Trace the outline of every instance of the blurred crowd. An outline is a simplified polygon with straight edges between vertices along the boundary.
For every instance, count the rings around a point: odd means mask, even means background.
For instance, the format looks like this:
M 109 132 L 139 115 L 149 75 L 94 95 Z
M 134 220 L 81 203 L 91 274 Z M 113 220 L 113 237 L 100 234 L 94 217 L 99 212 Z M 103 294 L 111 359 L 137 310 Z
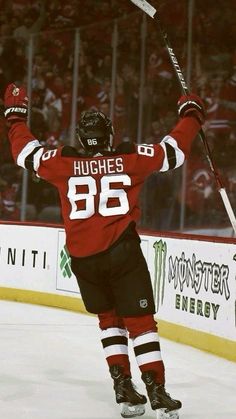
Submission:
M 145 33 L 143 16 L 131 2 L 126 0 L 69 0 L 65 3 L 58 0 L 47 1 L 27 0 L 0 0 L 0 105 L 6 84 L 13 81 L 28 84 L 27 76 L 30 52 L 29 39 L 33 40 L 33 58 L 31 72 L 31 85 L 32 89 L 30 127 L 37 139 L 49 147 L 71 143 L 71 115 L 72 107 L 75 28 L 80 28 L 78 87 L 77 96 L 77 119 L 84 109 L 99 109 L 108 115 L 112 113 L 115 132 L 115 145 L 122 141 L 137 141 L 137 132 L 141 128 L 141 141 L 147 143 L 159 142 L 177 122 L 176 103 L 180 95 L 179 87 L 155 21 L 147 19 Z M 190 50 L 187 40 L 190 1 L 152 0 L 152 4 L 158 8 L 161 18 L 181 67 L 186 77 L 190 76 L 191 90 L 199 94 L 206 103 L 207 118 L 204 130 L 214 160 L 235 208 L 236 176 L 235 162 L 236 150 L 236 49 L 235 0 L 218 0 L 216 8 L 214 0 L 194 0 L 192 27 L 193 41 Z M 176 174 L 152 175 L 148 181 L 143 194 L 144 213 L 141 226 L 146 228 L 163 229 L 178 229 L 180 212 L 184 201 L 185 224 L 189 226 L 218 225 L 227 224 L 227 218 L 216 189 L 215 180 L 210 170 L 201 142 L 196 140 L 184 173 L 186 187 L 183 195 L 183 174 L 181 170 Z M 5 120 L 1 116 L 0 121 L 0 220 L 19 220 L 22 188 L 22 171 L 13 164 L 8 144 Z M 43 180 L 39 182 L 30 173 L 28 177 L 27 220 L 61 222 L 57 191 Z M 117 28 L 116 67 L 116 83 L 112 87 L 112 70 L 114 66 L 114 40 L 115 28 Z M 140 95 L 143 100 L 142 127 L 139 126 Z M 145 56 L 145 69 L 141 80 L 141 66 L 142 52 Z M 140 48 L 145 39 L 145 49 Z

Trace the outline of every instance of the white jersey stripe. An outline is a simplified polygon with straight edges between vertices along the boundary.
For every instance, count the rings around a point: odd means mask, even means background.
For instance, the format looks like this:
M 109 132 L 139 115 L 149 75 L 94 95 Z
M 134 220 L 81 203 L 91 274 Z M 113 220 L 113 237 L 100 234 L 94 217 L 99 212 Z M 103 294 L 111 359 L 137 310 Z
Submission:
M 38 140 L 33 140 L 29 142 L 28 142 L 26 146 L 22 149 L 17 158 L 17 165 L 22 166 L 20 167 L 26 168 L 25 165 L 25 160 L 30 153 L 37 147 L 41 146 L 41 145 Z
M 33 166 L 35 171 L 37 172 L 38 168 L 39 168 L 41 156 L 42 156 L 44 152 L 44 148 L 42 146 L 33 156 Z
M 168 155 L 167 154 L 166 145 L 164 144 L 168 143 L 174 150 L 176 159 L 176 164 L 174 168 L 176 168 L 180 166 L 184 163 L 185 157 L 184 153 L 183 152 L 178 146 L 177 142 L 173 137 L 169 136 L 165 136 L 163 140 L 160 143 L 160 144 L 164 151 L 165 156 L 164 157 L 163 164 L 160 170 L 160 172 L 168 171 L 169 169 Z
M 164 157 L 163 164 L 159 171 L 161 172 L 168 171 L 169 169 L 169 165 L 167 155 L 166 147 L 164 141 L 161 141 L 160 144 L 164 151 Z

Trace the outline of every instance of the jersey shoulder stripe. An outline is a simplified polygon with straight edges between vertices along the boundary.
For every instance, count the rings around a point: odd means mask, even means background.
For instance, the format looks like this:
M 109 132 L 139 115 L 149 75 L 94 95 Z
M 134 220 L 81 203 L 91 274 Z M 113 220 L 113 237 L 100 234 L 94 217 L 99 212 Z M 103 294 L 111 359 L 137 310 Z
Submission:
M 28 167 L 26 167 L 26 160 L 32 153 L 32 158 L 34 161 L 33 156 L 37 152 L 42 155 L 43 153 L 43 148 L 39 142 L 39 141 L 35 139 L 33 140 L 28 142 L 23 148 L 18 155 L 17 160 L 17 164 L 25 169 L 28 168 L 29 168 L 29 162 L 27 163 Z M 34 166 L 33 168 L 32 166 L 33 170 L 35 170 Z
M 39 147 L 35 147 L 35 148 L 25 159 L 25 168 L 32 171 L 37 171 L 40 163 L 40 159 L 43 153 L 43 147 L 41 146 L 37 146 Z
M 185 158 L 185 156 L 183 152 L 179 147 L 177 142 L 174 138 L 170 136 L 166 136 L 160 143 L 160 145 L 163 149 L 164 153 L 164 158 L 162 166 L 159 171 L 162 172 L 177 168 L 181 166 L 184 162 Z

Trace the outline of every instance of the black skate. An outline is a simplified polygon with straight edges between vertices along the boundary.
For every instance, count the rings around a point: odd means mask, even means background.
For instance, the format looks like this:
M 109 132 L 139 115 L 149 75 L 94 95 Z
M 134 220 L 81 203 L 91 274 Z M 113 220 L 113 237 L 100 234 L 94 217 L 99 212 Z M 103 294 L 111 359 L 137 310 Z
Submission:
M 152 409 L 156 411 L 158 419 L 179 419 L 178 409 L 181 409 L 182 403 L 178 400 L 172 399 L 165 389 L 164 385 L 155 382 L 155 371 L 147 371 L 142 374 L 142 379 L 145 383 L 148 395 Z
M 125 418 L 130 418 L 143 415 L 145 413 L 145 409 L 144 405 L 147 401 L 146 397 L 137 392 L 133 383 L 130 377 L 123 374 L 122 366 L 118 365 L 113 365 L 110 369 L 110 374 L 114 381 L 114 387 L 116 398 L 116 402 L 120 405 L 121 411 L 121 416 Z

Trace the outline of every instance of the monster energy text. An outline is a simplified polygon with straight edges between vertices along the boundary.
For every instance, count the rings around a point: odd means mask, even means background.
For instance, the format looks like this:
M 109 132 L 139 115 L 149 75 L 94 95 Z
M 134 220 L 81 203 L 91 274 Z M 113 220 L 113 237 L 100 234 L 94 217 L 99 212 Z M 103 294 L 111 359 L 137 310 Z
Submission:
M 229 267 L 226 265 L 219 265 L 216 263 L 210 263 L 205 261 L 197 260 L 194 253 L 191 260 L 185 258 L 185 254 L 183 251 L 180 258 L 170 256 L 169 261 L 169 266 L 168 277 L 169 283 L 173 281 L 175 289 L 179 288 L 182 293 L 185 288 L 192 288 L 198 295 L 201 289 L 207 292 L 223 295 L 227 301 L 230 297 L 230 291 L 228 282 L 229 276 Z
M 212 318 L 216 321 L 220 305 L 209 301 L 209 298 L 205 301 L 198 297 L 184 295 L 184 291 L 190 290 L 197 296 L 201 291 L 210 295 L 215 294 L 219 295 L 227 300 L 230 298 L 229 277 L 229 267 L 226 265 L 197 260 L 196 256 L 193 252 L 191 259 L 186 257 L 183 251 L 180 257 L 176 257 L 170 256 L 167 261 L 167 244 L 162 239 L 152 244 L 155 250 L 154 267 L 154 294 L 157 312 L 164 301 L 165 291 L 168 284 L 173 284 L 175 291 L 180 290 L 175 296 L 175 309 L 187 312 L 207 318 Z
M 203 302 L 202 300 L 188 297 L 189 296 L 185 296 L 178 294 L 176 294 L 175 304 L 175 308 L 177 309 L 195 314 L 199 316 L 203 316 L 207 318 L 210 318 L 212 314 L 213 319 L 216 320 L 217 318 L 218 311 L 221 305 L 217 304 L 211 303 L 207 301 Z

